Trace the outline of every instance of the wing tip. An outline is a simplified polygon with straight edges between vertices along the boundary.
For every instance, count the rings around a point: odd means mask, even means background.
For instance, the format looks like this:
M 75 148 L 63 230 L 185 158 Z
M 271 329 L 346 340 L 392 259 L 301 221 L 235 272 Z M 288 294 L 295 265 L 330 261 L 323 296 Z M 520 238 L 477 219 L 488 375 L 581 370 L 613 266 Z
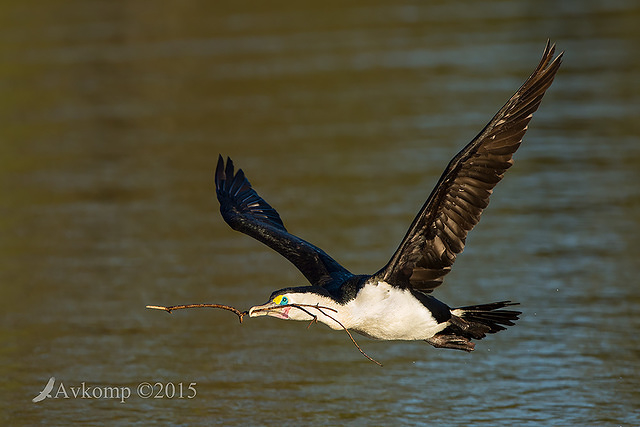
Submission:
M 550 57 L 554 55 L 556 48 L 556 43 L 551 41 L 550 37 L 549 39 L 548 37 L 546 44 L 543 55 L 543 57 L 547 57 L 548 56 Z M 559 53 L 557 57 L 561 57 L 564 53 L 564 51 L 563 51 Z
M 214 175 L 215 186 L 217 191 L 223 191 L 228 189 L 235 182 L 235 178 L 239 175 L 243 175 L 241 168 L 236 173 L 234 164 L 232 159 L 228 156 L 226 158 L 226 162 L 221 154 L 219 154 L 216 169 Z
M 222 155 L 219 155 L 215 174 L 215 181 L 216 193 L 224 220 L 229 223 L 229 216 L 231 211 L 249 213 L 256 221 L 260 221 L 271 225 L 286 231 L 284 224 L 277 211 L 270 205 L 253 189 L 251 184 L 241 168 L 236 169 L 231 158 L 227 157 L 225 161 Z
M 216 190 L 220 190 L 221 189 L 221 185 L 225 180 L 226 178 L 224 172 L 224 160 L 221 154 L 219 154 L 216 169 L 214 174 L 214 178 L 216 189 Z
M 537 68 L 533 74 L 535 75 L 539 72 L 552 70 L 551 73 L 555 74 L 561 63 L 565 52 L 563 51 L 554 57 L 556 49 L 556 44 L 552 43 L 550 39 L 547 39 L 547 42 L 540 63 Z

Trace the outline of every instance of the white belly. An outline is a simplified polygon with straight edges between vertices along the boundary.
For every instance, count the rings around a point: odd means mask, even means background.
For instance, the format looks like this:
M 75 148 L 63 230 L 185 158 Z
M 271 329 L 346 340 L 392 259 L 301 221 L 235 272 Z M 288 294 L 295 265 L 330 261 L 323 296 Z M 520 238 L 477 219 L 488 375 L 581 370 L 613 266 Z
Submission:
M 384 282 L 366 284 L 359 292 L 357 297 L 344 306 L 339 316 L 346 327 L 369 337 L 382 340 L 422 340 L 430 338 L 447 327 L 447 322 L 438 323 L 429 310 L 407 290 L 401 290 L 393 287 Z

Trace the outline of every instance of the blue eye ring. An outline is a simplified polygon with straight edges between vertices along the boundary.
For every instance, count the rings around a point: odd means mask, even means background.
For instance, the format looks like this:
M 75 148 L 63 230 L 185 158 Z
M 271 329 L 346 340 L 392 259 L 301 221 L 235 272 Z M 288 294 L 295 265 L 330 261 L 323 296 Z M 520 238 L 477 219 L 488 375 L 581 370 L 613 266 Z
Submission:
M 279 305 L 287 305 L 289 302 L 288 298 L 285 296 L 284 295 L 279 303 Z

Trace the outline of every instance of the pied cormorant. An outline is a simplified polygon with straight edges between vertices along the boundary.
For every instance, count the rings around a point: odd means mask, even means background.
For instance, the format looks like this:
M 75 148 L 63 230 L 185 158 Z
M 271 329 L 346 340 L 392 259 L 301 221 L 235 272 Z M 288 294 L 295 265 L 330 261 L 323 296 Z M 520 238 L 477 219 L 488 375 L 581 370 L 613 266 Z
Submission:
M 216 191 L 223 219 L 234 229 L 257 239 L 282 255 L 297 267 L 309 282 L 310 286 L 290 287 L 274 291 L 266 304 L 252 307 L 249 312 L 250 317 L 265 315 L 288 320 L 311 321 L 315 319 L 334 329 L 346 328 L 372 338 L 382 340 L 424 340 L 436 347 L 471 351 L 475 348 L 472 339 L 478 340 L 512 325 L 521 312 L 502 308 L 516 304 L 507 301 L 453 308 L 430 295 L 451 269 L 457 255 L 463 250 L 467 233 L 477 224 L 495 186 L 513 162 L 512 156 L 521 143 L 529 122 L 551 84 L 561 63 L 562 53 L 554 59 L 554 46 L 547 43 L 542 59 L 532 74 L 475 138 L 452 159 L 390 260 L 383 268 L 371 275 L 354 275 L 318 247 L 288 232 L 276 210 L 257 194 L 241 169 L 235 171 L 232 159 L 219 157 L 215 177 Z M 313 306 L 325 307 L 314 311 Z

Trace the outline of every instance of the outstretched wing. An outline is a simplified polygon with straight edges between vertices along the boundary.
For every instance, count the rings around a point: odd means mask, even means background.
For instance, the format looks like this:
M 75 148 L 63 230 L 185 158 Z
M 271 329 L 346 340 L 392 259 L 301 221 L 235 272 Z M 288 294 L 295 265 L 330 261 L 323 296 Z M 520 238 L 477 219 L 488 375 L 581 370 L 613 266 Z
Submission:
M 440 178 L 435 188 L 413 222 L 399 247 L 387 265 L 373 276 L 398 287 L 409 287 L 424 292 L 429 292 L 442 283 L 444 277 L 450 270 L 458 254 L 463 250 L 467 233 L 478 223 L 483 209 L 487 207 L 493 189 L 513 162 L 512 156 L 521 143 L 531 117 L 540 104 L 545 92 L 549 88 L 560 65 L 562 54 L 553 59 L 555 47 L 548 42 L 539 65 L 523 85 L 508 101 L 477 136 L 461 151 L 451 161 Z
M 226 167 L 222 157 L 219 155 L 215 176 L 216 193 L 220 204 L 220 210 L 223 218 L 233 229 L 248 235 L 260 241 L 279 253 L 296 266 L 311 284 L 322 285 L 339 277 L 351 276 L 352 274 L 319 248 L 289 233 L 286 229 L 277 211 L 256 193 L 241 169 L 234 173 L 234 166 L 232 160 L 227 158 Z

